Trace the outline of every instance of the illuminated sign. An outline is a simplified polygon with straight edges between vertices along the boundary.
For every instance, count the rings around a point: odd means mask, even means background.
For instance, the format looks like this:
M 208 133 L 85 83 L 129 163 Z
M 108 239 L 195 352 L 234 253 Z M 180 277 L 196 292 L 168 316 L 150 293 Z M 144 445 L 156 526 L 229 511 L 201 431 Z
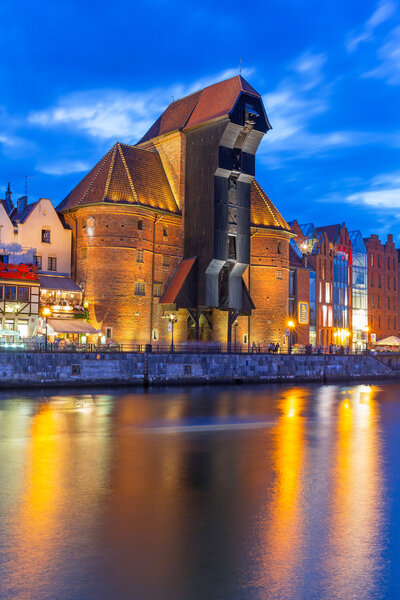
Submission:
M 371 343 L 376 343 L 376 335 L 375 333 L 371 333 Z
M 309 306 L 308 302 L 299 302 L 298 307 L 298 320 L 299 324 L 308 324 L 309 320 Z

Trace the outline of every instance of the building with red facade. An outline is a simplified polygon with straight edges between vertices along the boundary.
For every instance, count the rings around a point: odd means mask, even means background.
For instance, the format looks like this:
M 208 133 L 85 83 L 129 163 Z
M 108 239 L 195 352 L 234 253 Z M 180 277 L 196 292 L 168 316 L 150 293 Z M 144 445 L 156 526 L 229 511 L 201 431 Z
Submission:
M 378 235 L 374 234 L 364 240 L 367 251 L 368 263 L 368 317 L 369 333 L 371 342 L 378 341 L 392 335 L 399 336 L 399 300 L 398 283 L 399 279 L 398 266 L 398 254 L 393 241 L 393 236 L 389 233 L 386 243 L 382 244 Z

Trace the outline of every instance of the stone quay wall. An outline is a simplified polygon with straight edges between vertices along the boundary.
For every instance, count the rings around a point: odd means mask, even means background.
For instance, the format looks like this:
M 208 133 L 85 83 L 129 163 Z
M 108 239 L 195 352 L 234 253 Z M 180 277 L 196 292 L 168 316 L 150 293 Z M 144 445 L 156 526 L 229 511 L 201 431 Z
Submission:
M 191 354 L 150 353 L 146 354 L 132 353 L 55 353 L 5 352 L 0 354 L 0 389 L 8 387 L 58 386 L 81 385 L 152 385 L 206 383 L 309 382 L 330 382 L 342 380 L 354 380 L 400 378 L 400 356 L 387 361 L 370 356 L 325 356 L 246 354 Z

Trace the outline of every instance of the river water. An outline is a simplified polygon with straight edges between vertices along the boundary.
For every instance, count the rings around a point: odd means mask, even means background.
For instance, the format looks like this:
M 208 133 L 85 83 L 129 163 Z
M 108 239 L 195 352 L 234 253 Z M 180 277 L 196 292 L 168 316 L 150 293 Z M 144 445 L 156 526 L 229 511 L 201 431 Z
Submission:
M 103 600 L 271 600 L 360 600 L 400 598 L 400 385 L 385 383 L 379 385 L 211 387 L 186 388 L 150 391 L 102 390 L 0 393 L 0 600 Z

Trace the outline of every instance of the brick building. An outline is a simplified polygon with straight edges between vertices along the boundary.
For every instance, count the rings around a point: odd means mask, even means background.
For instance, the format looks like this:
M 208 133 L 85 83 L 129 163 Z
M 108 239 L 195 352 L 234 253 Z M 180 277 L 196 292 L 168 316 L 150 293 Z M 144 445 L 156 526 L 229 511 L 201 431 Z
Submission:
M 240 344 L 263 344 L 271 341 L 283 343 L 288 316 L 289 241 L 293 233 L 254 178 L 256 150 L 263 136 L 270 128 L 261 97 L 240 75 L 206 88 L 172 103 L 135 147 L 117 143 L 82 180 L 58 207 L 73 232 L 73 277 L 84 289 L 89 305 L 91 323 L 108 337 L 122 342 L 149 343 L 170 341 L 168 315 L 172 313 L 177 317 L 174 332 L 176 342 L 197 339 L 232 342 L 233 335 Z
M 312 321 L 312 316 L 310 322 L 310 269 L 307 268 L 308 264 L 308 258 L 299 251 L 295 243 L 291 243 L 289 247 L 289 318 L 294 321 L 295 325 L 293 332 L 293 343 L 303 347 L 310 343 L 310 325 Z
M 398 269 L 398 254 L 393 242 L 393 236 L 389 233 L 386 243 L 382 244 L 378 236 L 374 234 L 364 240 L 367 251 L 368 265 L 368 317 L 369 333 L 371 341 L 378 341 L 391 335 L 399 336 L 399 322 Z

